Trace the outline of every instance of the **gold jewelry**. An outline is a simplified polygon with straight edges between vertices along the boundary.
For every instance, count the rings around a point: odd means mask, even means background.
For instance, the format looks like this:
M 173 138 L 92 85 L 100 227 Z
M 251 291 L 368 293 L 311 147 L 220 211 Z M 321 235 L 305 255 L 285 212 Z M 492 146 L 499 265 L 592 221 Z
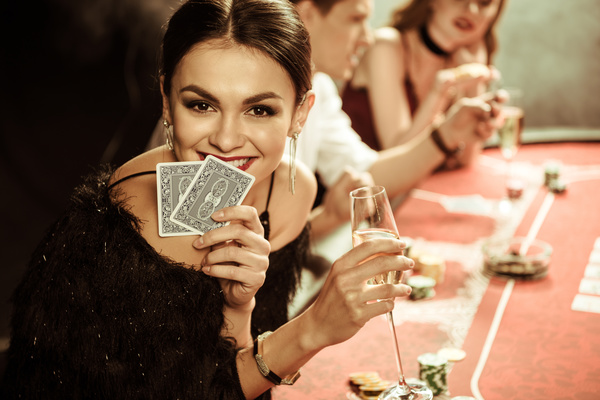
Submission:
M 166 143 L 169 149 L 171 150 L 175 149 L 173 147 L 173 136 L 172 125 L 165 119 L 162 121 L 165 128 Z
M 295 164 L 297 141 L 299 136 L 299 132 L 294 132 L 290 140 L 290 149 L 289 172 L 289 189 L 292 194 L 295 194 L 295 186 L 296 164 Z

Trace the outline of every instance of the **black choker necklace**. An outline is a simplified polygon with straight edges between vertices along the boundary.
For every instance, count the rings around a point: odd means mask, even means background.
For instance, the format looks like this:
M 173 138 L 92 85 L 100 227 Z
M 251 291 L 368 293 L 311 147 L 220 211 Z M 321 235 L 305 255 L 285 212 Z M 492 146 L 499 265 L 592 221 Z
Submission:
M 437 45 L 432 39 L 429 35 L 427 30 L 426 25 L 422 25 L 419 31 L 421 39 L 427 48 L 433 53 L 439 56 L 445 57 L 450 54 L 444 50 Z

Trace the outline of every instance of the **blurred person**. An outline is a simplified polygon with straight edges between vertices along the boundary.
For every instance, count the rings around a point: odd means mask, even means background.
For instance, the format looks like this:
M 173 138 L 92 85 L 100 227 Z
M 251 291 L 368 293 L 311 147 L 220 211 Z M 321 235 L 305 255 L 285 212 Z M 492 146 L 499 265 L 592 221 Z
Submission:
M 378 152 L 370 148 L 351 127 L 351 121 L 342 109 L 342 100 L 333 80 L 347 80 L 351 78 L 362 50 L 371 43 L 371 34 L 368 22 L 373 6 L 373 0 L 292 0 L 296 7 L 310 34 L 315 72 L 313 79 L 315 102 L 297 144 L 297 157 L 317 174 L 325 189 L 321 202 L 311 213 L 312 237 L 316 240 L 325 237 L 350 218 L 348 192 L 372 181 L 385 187 L 391 198 L 405 194 L 421 180 L 445 162 L 457 162 L 464 147 L 481 143 L 492 135 L 500 117 L 495 96 L 486 95 L 470 98 L 460 98 L 446 113 L 446 118 L 438 124 L 431 123 L 423 127 L 420 133 L 406 143 Z
M 491 65 L 496 46 L 494 28 L 504 5 L 504 0 L 412 0 L 393 12 L 391 26 L 375 30 L 373 43 L 362 56 L 352 78 L 345 86 L 342 93 L 343 109 L 352 120 L 352 126 L 366 143 L 375 150 L 387 149 L 406 142 L 419 134 L 438 119 L 443 118 L 451 105 L 459 98 L 465 96 L 473 97 L 484 92 L 489 81 L 499 78 L 499 74 Z M 473 155 L 469 152 L 480 150 L 476 148 L 464 152 L 469 157 L 463 157 L 462 162 L 469 162 Z
M 69 207 L 50 229 L 33 254 L 25 276 L 15 292 L 8 366 L 0 389 L 2 398 L 152 398 L 207 399 L 270 398 L 269 388 L 280 383 L 294 384 L 299 368 L 323 348 L 351 338 L 369 319 L 393 310 L 393 298 L 411 292 L 405 284 L 367 285 L 368 278 L 384 272 L 409 269 L 415 263 L 400 255 L 406 244 L 396 239 L 367 240 L 335 261 L 319 297 L 304 313 L 287 323 L 280 314 L 295 290 L 298 267 L 306 262 L 308 229 L 307 220 L 316 190 L 314 175 L 300 164 L 295 175 L 294 159 L 283 159 L 286 137 L 298 138 L 313 102 L 309 35 L 291 5 L 285 0 L 189 0 L 171 17 L 163 40 L 160 78 L 163 123 L 169 139 L 168 143 L 144 153 L 115 168 L 106 164 L 90 175 L 74 192 Z M 158 230 L 156 165 L 161 162 L 202 161 L 210 154 L 256 177 L 242 205 L 221 209 L 211 216 L 214 220 L 232 222 L 202 235 L 161 237 Z

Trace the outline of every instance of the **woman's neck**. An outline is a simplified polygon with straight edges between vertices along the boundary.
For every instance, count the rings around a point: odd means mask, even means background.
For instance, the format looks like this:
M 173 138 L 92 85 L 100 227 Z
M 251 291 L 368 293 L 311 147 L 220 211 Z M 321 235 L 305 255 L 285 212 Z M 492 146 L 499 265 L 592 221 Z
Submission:
M 419 36 L 422 44 L 432 53 L 440 57 L 449 57 L 454 50 L 453 45 L 446 40 L 442 40 L 441 35 L 438 35 L 436 30 L 429 25 L 425 24 L 418 29 Z

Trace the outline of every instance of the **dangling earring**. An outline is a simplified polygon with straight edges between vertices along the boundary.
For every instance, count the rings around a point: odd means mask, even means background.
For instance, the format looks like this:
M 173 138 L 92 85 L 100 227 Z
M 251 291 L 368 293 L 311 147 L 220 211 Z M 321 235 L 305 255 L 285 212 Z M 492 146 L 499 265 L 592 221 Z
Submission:
M 289 189 L 292 194 L 295 194 L 295 186 L 296 164 L 295 166 L 296 158 L 296 153 L 297 141 L 299 136 L 299 132 L 294 132 L 290 140 L 290 148 L 289 181 Z
M 175 149 L 173 147 L 173 138 L 172 125 L 170 125 L 168 121 L 166 119 L 162 121 L 165 128 L 166 134 L 165 132 L 166 139 L 166 143 L 169 149 L 171 150 Z

